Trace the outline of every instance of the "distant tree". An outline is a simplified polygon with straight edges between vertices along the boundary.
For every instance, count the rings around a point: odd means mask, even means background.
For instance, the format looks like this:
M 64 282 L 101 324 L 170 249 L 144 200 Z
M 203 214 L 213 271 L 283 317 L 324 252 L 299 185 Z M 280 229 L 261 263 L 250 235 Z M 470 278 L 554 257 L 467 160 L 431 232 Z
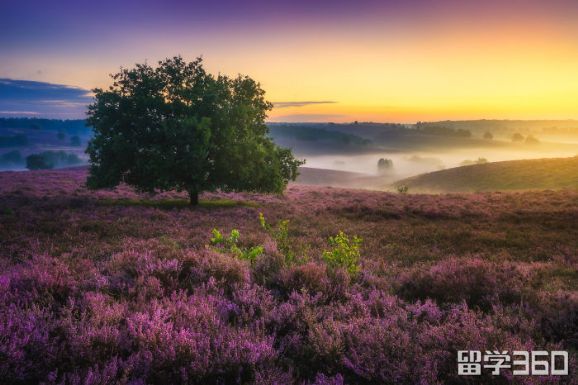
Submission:
M 57 136 L 58 140 L 62 140 L 61 141 L 65 139 L 66 135 L 64 131 L 58 131 Z
M 138 64 L 135 68 L 122 70 L 113 76 L 113 85 L 108 89 L 94 89 L 96 100 L 89 108 L 88 122 L 94 129 L 94 136 L 87 148 L 91 165 L 87 185 L 91 188 L 113 187 L 123 181 L 141 191 L 154 192 L 174 189 L 188 192 L 191 204 L 197 204 L 199 192 L 220 189 L 226 191 L 282 192 L 289 181 L 296 178 L 301 161 L 295 159 L 290 150 L 276 146 L 269 137 L 265 121 L 267 112 L 273 105 L 266 101 L 260 85 L 246 75 L 232 78 L 223 75 L 213 76 L 204 70 L 201 57 L 189 63 L 177 56 L 160 62 L 156 68 L 146 64 Z
M 401 194 L 407 194 L 409 190 L 409 186 L 405 185 L 401 184 L 403 185 L 397 185 L 396 188 L 397 192 Z
M 380 158 L 377 165 L 378 169 L 379 172 L 383 172 L 389 170 L 393 167 L 393 162 L 391 159 L 381 158 Z
M 75 135 L 70 138 L 70 145 L 76 147 L 80 147 L 82 143 L 80 137 L 76 135 Z
M 524 141 L 524 136 L 519 133 L 514 133 L 516 134 L 513 134 L 511 139 L 512 139 L 513 142 L 520 142 Z
M 26 168 L 30 170 L 35 170 L 50 169 L 54 168 L 55 165 L 52 159 L 49 158 L 42 154 L 32 154 L 26 157 Z
M 26 167 L 31 170 L 47 169 L 51 169 L 58 167 L 77 165 L 82 163 L 82 160 L 76 154 L 63 151 L 45 151 L 41 153 L 29 155 L 26 159 Z
M 493 134 L 489 132 L 485 132 L 483 136 L 484 139 L 488 140 L 492 140 L 493 138 Z

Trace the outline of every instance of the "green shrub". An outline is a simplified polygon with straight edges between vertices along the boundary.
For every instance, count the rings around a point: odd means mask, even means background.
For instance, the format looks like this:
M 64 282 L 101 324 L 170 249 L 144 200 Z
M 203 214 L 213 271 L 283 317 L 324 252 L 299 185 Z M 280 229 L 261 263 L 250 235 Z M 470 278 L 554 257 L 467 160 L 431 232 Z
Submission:
M 355 236 L 350 240 L 346 234 L 341 231 L 334 237 L 329 237 L 329 244 L 333 249 L 324 251 L 322 257 L 326 264 L 332 269 L 343 268 L 352 276 L 356 275 L 359 271 L 360 246 L 362 242 L 361 238 Z
M 43 151 L 45 152 L 29 155 L 26 159 L 26 167 L 31 170 L 52 169 L 56 167 L 61 167 L 77 165 L 82 163 L 82 160 L 75 154 L 62 151 Z
M 247 260 L 253 263 L 257 257 L 264 253 L 264 247 L 261 245 L 254 246 L 249 248 L 243 248 L 239 247 L 240 233 L 237 229 L 232 229 L 229 236 L 225 237 L 218 229 L 214 228 L 212 231 L 212 237 L 210 240 L 211 245 L 216 246 L 221 249 L 227 250 L 238 258 L 243 260 Z
M 409 190 L 409 186 L 405 185 L 398 185 L 397 188 L 396 187 L 398 193 L 403 194 L 407 194 Z
M 282 253 L 285 258 L 286 263 L 290 264 L 295 262 L 295 254 L 291 245 L 289 237 L 289 220 L 283 220 L 279 221 L 275 227 L 273 227 L 267 223 L 263 214 L 264 213 L 259 213 L 259 221 L 262 228 L 275 240 L 278 250 Z

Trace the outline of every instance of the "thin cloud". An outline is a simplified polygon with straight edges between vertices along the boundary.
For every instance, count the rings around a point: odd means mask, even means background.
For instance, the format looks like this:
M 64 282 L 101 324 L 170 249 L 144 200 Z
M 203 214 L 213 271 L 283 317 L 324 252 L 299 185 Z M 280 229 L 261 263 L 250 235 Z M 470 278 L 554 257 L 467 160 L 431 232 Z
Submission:
M 341 121 L 348 117 L 347 115 L 337 114 L 292 114 L 288 115 L 276 116 L 269 119 L 269 122 L 274 123 L 292 123 L 315 122 L 322 122 Z
M 78 87 L 34 81 L 0 78 L 0 115 L 8 115 L 13 116 L 17 115 L 26 116 L 32 115 L 53 118 L 84 118 L 86 113 L 86 106 L 92 102 L 92 95 L 90 91 Z
M 38 115 L 38 112 L 30 111 L 8 111 L 0 110 L 0 116 L 4 115 L 17 116 L 31 116 Z
M 288 101 L 286 102 L 274 102 L 273 104 L 275 108 L 301 107 L 307 106 L 309 105 L 330 104 L 334 104 L 338 102 L 334 101 Z

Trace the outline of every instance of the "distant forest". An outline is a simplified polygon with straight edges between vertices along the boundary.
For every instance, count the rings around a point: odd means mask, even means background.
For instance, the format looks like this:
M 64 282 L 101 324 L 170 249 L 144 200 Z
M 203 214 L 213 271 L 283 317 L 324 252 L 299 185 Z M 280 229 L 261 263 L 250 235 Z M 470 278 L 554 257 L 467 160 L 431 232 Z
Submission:
M 511 120 L 474 120 L 464 121 L 419 122 L 412 124 L 361 122 L 341 123 L 279 123 L 271 122 L 267 124 L 272 138 L 277 144 L 291 149 L 302 156 L 329 154 L 356 153 L 367 153 L 383 151 L 409 151 L 433 149 L 488 147 L 496 147 L 514 144 L 525 144 L 540 143 L 543 136 L 578 137 L 578 121 L 570 120 L 539 120 L 533 121 Z M 58 150 L 64 146 L 70 151 L 84 158 L 84 148 L 92 136 L 92 129 L 86 125 L 85 120 L 65 120 L 30 118 L 0 118 L 0 168 L 24 164 L 26 156 L 44 150 Z
M 456 130 L 468 130 L 472 132 L 477 132 L 488 131 L 494 133 L 508 133 L 515 132 L 528 133 L 563 134 L 578 134 L 578 121 L 574 120 L 466 120 L 464 121 L 449 121 L 427 122 L 417 122 L 415 127 L 443 127 Z
M 322 141 L 326 140 L 357 145 L 367 145 L 367 133 L 374 133 L 378 131 L 382 133 L 436 135 L 456 137 L 470 137 L 474 133 L 486 131 L 496 133 L 506 133 L 517 131 L 524 133 L 568 134 L 578 134 L 578 121 L 574 120 L 467 120 L 457 121 L 418 122 L 414 124 L 382 123 L 364 122 L 340 123 L 269 123 L 272 137 L 291 138 L 303 141 Z M 91 135 L 91 128 L 86 126 L 85 119 L 67 120 L 32 118 L 0 118 L 0 128 L 46 130 L 66 132 L 71 135 Z M 334 134 L 341 131 L 344 135 Z

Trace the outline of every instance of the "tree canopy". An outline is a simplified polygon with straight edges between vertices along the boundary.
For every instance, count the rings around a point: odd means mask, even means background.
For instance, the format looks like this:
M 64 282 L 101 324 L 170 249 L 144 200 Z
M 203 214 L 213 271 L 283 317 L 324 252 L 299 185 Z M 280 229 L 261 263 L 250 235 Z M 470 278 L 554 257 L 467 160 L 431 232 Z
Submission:
M 155 192 L 175 189 L 188 192 L 192 204 L 198 203 L 198 194 L 203 191 L 225 190 L 230 191 L 282 192 L 289 181 L 296 178 L 299 165 L 304 162 L 295 159 L 290 150 L 276 146 L 269 136 L 265 120 L 272 104 L 265 100 L 260 84 L 249 77 L 240 75 L 234 78 L 222 75 L 214 76 L 204 70 L 201 57 L 189 63 L 178 56 L 159 62 L 156 68 L 146 64 L 137 64 L 133 69 L 122 69 L 119 73 L 112 75 L 113 83 L 107 90 L 95 89 L 96 102 L 89 106 L 88 123 L 94 127 L 95 134 L 87 149 L 91 165 L 87 185 L 92 188 L 111 188 L 123 181 L 141 191 Z

